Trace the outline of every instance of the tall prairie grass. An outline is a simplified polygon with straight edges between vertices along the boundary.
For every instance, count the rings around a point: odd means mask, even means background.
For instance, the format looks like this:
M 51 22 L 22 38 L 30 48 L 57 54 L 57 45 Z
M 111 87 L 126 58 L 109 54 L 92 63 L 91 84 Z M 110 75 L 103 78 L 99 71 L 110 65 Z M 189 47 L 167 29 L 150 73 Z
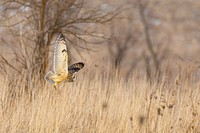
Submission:
M 52 85 L 40 82 L 35 82 L 34 80 L 30 80 L 27 86 L 24 79 L 10 81 L 8 77 L 4 76 L 1 76 L 0 84 L 1 88 L 0 93 L 0 133 L 65 133 L 71 132 L 82 133 L 96 132 L 94 133 L 151 133 L 172 132 L 176 133 L 193 132 L 200 132 L 200 82 L 192 82 L 186 78 L 182 78 L 179 76 L 167 77 L 167 75 L 162 76 L 162 80 L 159 82 L 151 82 L 147 81 L 145 76 L 141 77 L 134 73 L 130 78 L 126 79 L 118 74 L 114 74 L 112 75 L 100 72 L 94 73 L 79 73 L 77 82 L 71 83 L 63 83 L 55 90 Z

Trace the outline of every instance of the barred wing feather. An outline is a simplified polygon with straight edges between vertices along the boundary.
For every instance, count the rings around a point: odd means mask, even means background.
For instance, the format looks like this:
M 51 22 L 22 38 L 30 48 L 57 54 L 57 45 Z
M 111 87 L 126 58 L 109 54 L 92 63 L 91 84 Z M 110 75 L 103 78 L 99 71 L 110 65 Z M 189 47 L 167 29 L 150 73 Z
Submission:
M 68 63 L 68 57 L 66 43 L 65 38 L 63 34 L 60 34 L 57 39 L 55 44 L 54 51 L 54 63 L 53 61 L 54 73 L 57 74 L 68 73 L 68 67 L 67 69 Z
M 72 65 L 69 66 L 68 69 L 69 74 L 72 74 L 79 71 L 80 70 L 84 67 L 84 63 L 80 62 L 76 63 Z

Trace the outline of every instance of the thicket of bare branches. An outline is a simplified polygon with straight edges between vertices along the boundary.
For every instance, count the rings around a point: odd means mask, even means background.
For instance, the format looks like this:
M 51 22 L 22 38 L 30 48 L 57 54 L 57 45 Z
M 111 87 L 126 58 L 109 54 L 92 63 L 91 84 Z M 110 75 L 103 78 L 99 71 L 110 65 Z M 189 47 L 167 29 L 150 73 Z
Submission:
M 64 1 L 56 1 L 42 0 L 37 2 L 30 0 L 25 2 L 20 0 L 14 1 L 8 0 L 1 1 L 1 20 L 0 25 L 4 36 L 1 36 L 1 44 L 9 45 L 10 47 L 9 51 L 15 58 L 13 63 L 5 56 L 0 57 L 1 64 L 1 69 L 4 69 L 3 65 L 5 64 L 10 68 L 20 74 L 29 72 L 31 75 L 39 73 L 42 78 L 49 64 L 49 60 L 46 60 L 49 56 L 50 47 L 57 33 L 63 31 L 71 45 L 76 47 L 78 52 L 83 49 L 88 50 L 93 50 L 93 47 L 89 47 L 84 44 L 100 39 L 109 39 L 104 43 L 107 45 L 100 45 L 108 51 L 105 55 L 101 54 L 101 58 L 106 58 L 107 60 L 99 61 L 99 64 L 112 64 L 116 68 L 126 70 L 125 74 L 127 77 L 135 70 L 140 70 L 146 74 L 148 79 L 150 79 L 155 76 L 155 74 L 159 75 L 165 72 L 166 66 L 173 70 L 179 66 L 176 65 L 179 60 L 175 57 L 180 57 L 184 59 L 198 59 L 198 53 L 199 49 L 198 42 L 198 14 L 199 8 L 197 8 L 198 2 L 194 1 L 192 2 L 187 0 L 179 1 L 168 0 L 164 1 L 153 0 L 151 1 L 146 0 L 120 1 L 115 2 L 109 1 L 97 6 L 92 5 L 97 2 L 76 0 Z M 116 8 L 123 4 L 129 6 L 129 10 L 119 15 L 123 8 Z M 174 5 L 181 5 L 178 11 Z M 171 59 L 173 65 L 168 64 Z M 91 62 L 96 59 L 91 58 Z M 105 26 L 106 22 L 110 22 Z M 96 25 L 100 23 L 100 27 Z M 107 33 L 104 35 L 100 33 Z
M 111 62 L 113 62 L 115 68 L 119 69 L 119 70 L 124 68 L 122 64 L 124 61 L 129 60 L 127 64 L 130 66 L 126 73 L 126 77 L 129 77 L 130 74 L 133 70 L 138 63 L 139 65 L 139 60 L 144 60 L 145 64 L 147 79 L 151 79 L 153 74 L 160 75 L 160 70 L 161 60 L 159 60 L 159 54 L 160 54 L 161 57 L 163 53 L 159 53 L 160 52 L 156 51 L 155 46 L 152 40 L 152 36 L 153 36 L 150 32 L 151 28 L 152 28 L 149 24 L 149 20 L 148 15 L 144 13 L 148 10 L 148 1 L 137 1 L 133 3 L 132 4 L 132 9 L 128 11 L 134 13 L 127 13 L 126 20 L 123 24 L 116 28 L 115 29 L 116 25 L 119 25 L 119 22 L 115 22 L 110 26 L 111 31 L 110 32 L 112 36 L 109 42 L 108 43 L 108 50 L 111 57 Z M 130 52 L 131 48 L 133 50 L 131 52 L 142 51 L 140 55 L 136 58 L 132 58 L 134 54 L 133 54 L 127 58 L 127 56 Z M 138 47 L 137 50 L 134 50 L 134 47 Z M 135 21 L 140 21 L 136 25 Z M 141 41 L 141 37 L 143 41 L 142 43 Z
M 6 32 L 6 36 L 1 38 L 3 42 L 11 47 L 12 53 L 15 57 L 15 64 L 14 64 L 1 54 L 1 62 L 17 72 L 19 74 L 28 73 L 32 76 L 38 73 L 42 79 L 49 64 L 49 51 L 52 39 L 58 32 L 63 32 L 66 36 L 71 45 L 75 45 L 77 49 L 78 48 L 87 49 L 84 44 L 88 43 L 86 37 L 101 38 L 105 37 L 97 33 L 99 32 L 90 27 L 94 24 L 103 24 L 111 20 L 122 11 L 119 9 L 113 9 L 105 13 L 99 6 L 91 7 L 84 1 L 80 0 L 72 0 L 56 1 L 44 0 L 38 1 L 30 0 L 26 1 L 18 0 L 14 1 L 10 0 L 5 0 L 1 2 L 2 9 L 2 13 L 1 26 Z

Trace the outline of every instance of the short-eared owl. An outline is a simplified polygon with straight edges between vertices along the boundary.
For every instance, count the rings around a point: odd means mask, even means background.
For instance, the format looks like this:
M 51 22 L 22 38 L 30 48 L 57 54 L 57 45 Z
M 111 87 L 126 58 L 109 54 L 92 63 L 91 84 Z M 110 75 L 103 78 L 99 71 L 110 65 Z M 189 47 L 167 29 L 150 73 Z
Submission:
M 72 65 L 68 66 L 68 59 L 67 48 L 65 38 L 63 34 L 61 33 L 56 40 L 54 48 L 53 68 L 54 72 L 51 71 L 47 72 L 47 73 L 44 78 L 46 78 L 44 79 L 50 83 L 54 84 L 54 87 L 57 87 L 55 86 L 63 81 L 72 82 L 73 82 L 76 78 L 74 74 L 84 67 L 84 63 L 80 62 L 76 63 Z

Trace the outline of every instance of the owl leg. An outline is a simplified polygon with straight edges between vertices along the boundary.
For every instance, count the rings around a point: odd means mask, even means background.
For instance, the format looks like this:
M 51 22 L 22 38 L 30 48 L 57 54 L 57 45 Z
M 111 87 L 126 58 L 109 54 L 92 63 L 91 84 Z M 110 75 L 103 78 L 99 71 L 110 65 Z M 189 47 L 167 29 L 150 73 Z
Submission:
M 54 89 L 56 90 L 57 94 L 61 95 L 61 92 L 58 88 L 57 83 L 54 84 Z

